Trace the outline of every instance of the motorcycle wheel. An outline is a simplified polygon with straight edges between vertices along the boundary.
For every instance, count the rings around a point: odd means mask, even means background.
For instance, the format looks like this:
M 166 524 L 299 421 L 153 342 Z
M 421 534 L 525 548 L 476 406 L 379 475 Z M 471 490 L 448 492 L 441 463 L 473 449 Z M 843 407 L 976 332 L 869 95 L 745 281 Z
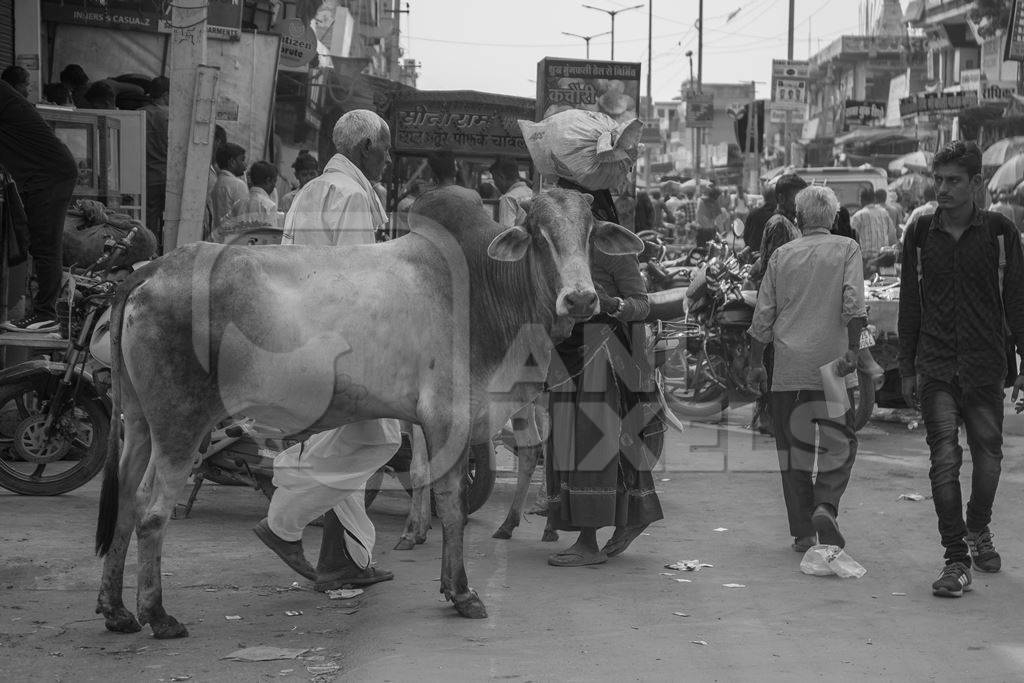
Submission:
M 20 495 L 43 496 L 59 495 L 77 489 L 92 479 L 102 468 L 105 461 L 110 419 L 100 398 L 79 396 L 73 405 L 61 415 L 56 438 L 43 442 L 38 434 L 45 417 L 45 404 L 49 396 L 42 393 L 44 384 L 21 382 L 0 388 L 0 486 Z
M 858 431 L 866 425 L 872 414 L 875 403 L 875 390 L 871 376 L 863 372 L 858 372 L 858 382 L 859 386 L 858 391 L 854 393 L 854 422 L 853 427 L 854 431 Z
M 727 375 L 727 361 L 716 354 L 702 355 L 688 353 L 684 347 L 669 356 L 666 362 L 660 369 L 664 378 L 664 390 L 666 402 L 677 415 L 685 419 L 709 417 L 720 412 L 728 400 L 724 379 Z

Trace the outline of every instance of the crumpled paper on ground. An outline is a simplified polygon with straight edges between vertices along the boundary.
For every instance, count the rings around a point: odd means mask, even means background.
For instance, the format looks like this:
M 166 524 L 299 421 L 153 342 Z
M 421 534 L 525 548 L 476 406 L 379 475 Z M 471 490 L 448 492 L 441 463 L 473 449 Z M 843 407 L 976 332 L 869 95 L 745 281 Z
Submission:
M 286 660 L 295 659 L 304 654 L 309 652 L 309 648 L 297 649 L 293 649 L 265 646 L 256 646 L 241 649 L 224 656 L 220 659 L 228 660 L 256 662 L 257 661 L 263 661 Z
M 800 568 L 803 573 L 810 575 L 821 576 L 836 575 L 842 578 L 862 578 L 866 573 L 866 569 L 854 560 L 842 549 L 834 545 L 823 545 L 819 544 L 808 549 L 801 561 Z

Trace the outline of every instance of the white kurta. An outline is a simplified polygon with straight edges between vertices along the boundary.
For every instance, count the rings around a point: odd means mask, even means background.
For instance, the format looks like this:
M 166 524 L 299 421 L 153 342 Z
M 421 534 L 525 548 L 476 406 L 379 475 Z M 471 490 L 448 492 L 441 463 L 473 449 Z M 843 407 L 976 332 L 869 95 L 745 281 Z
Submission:
M 271 530 L 286 541 L 298 541 L 308 523 L 333 507 L 346 532 L 346 548 L 351 558 L 362 568 L 370 566 L 375 530 L 365 511 L 363 488 L 368 477 L 391 458 L 401 444 L 400 424 L 396 419 L 380 419 L 355 423 L 315 435 L 306 441 L 282 452 L 275 460 L 274 484 L 278 487 L 271 502 L 268 519 Z M 282 244 L 322 246 L 348 246 L 374 243 L 374 231 L 386 224 L 386 215 L 371 185 L 355 165 L 342 155 L 335 155 L 326 166 L 324 174 L 306 184 L 296 195 L 286 217 Z

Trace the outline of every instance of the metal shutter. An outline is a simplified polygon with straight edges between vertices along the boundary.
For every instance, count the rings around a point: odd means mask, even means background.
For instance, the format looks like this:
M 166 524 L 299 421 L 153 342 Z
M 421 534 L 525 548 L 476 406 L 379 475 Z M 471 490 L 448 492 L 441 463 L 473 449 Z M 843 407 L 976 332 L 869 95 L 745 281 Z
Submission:
M 0 0 L 0 69 L 4 68 L 14 63 L 14 0 Z

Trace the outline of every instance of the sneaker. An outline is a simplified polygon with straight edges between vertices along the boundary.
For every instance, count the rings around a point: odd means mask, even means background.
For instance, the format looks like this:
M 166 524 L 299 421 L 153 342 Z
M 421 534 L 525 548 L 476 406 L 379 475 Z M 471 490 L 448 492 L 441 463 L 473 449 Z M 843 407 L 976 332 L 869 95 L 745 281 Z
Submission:
M 932 585 L 933 595 L 941 597 L 961 597 L 965 591 L 971 591 L 972 577 L 970 567 L 960 562 L 952 562 L 944 566 L 938 578 Z
M 992 541 L 993 534 L 987 529 L 979 532 L 967 532 L 967 542 L 974 566 L 980 571 L 993 573 L 1001 571 L 1001 557 L 994 548 Z
M 33 314 L 19 320 L 4 322 L 1 327 L 7 331 L 16 332 L 44 333 L 57 332 L 59 329 L 59 324 L 53 317 L 42 314 Z
M 818 505 L 812 516 L 812 524 L 817 533 L 819 543 L 825 545 L 833 545 L 841 548 L 845 548 L 845 539 L 840 531 L 834 515 L 830 509 L 825 505 Z

